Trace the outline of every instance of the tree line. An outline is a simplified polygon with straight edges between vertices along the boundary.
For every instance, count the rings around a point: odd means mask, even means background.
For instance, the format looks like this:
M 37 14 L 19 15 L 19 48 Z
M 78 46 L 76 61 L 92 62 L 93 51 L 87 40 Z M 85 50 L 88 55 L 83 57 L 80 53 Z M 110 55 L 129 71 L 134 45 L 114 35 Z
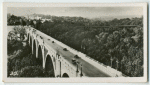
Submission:
M 130 18 L 119 19 L 115 19 L 107 21 L 96 20 L 92 20 L 80 17 L 54 17 L 56 18 L 52 18 L 53 22 L 47 21 L 43 23 L 40 22 L 40 20 L 37 20 L 37 24 L 31 24 L 31 23 L 28 25 L 32 25 L 37 29 L 54 38 L 75 49 L 84 53 L 94 59 L 102 63 L 120 71 L 124 74 L 128 76 L 135 77 L 139 77 L 143 76 L 143 17 L 137 18 L 137 17 L 129 19 Z

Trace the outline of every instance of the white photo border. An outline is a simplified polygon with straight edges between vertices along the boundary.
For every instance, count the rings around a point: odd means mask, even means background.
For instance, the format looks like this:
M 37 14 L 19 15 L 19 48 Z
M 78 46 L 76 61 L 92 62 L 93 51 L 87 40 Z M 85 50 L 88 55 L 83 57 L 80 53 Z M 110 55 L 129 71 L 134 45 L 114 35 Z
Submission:
M 147 27 L 147 3 L 3 3 L 3 37 L 3 50 L 2 54 L 3 60 L 2 65 L 3 63 L 3 82 L 28 82 L 37 83 L 42 82 L 49 83 L 47 82 L 56 83 L 63 83 L 67 82 L 72 83 L 94 83 L 103 82 L 108 83 L 113 82 L 117 83 L 122 82 L 147 82 L 147 76 L 148 78 L 147 73 L 148 59 L 147 61 L 148 57 L 147 49 L 148 47 L 147 42 L 148 37 L 147 32 L 148 34 Z M 106 77 L 88 78 L 7 78 L 7 44 L 7 7 L 109 7 L 107 6 L 112 7 L 125 7 L 130 6 L 134 7 L 139 6 L 143 7 L 143 30 L 144 34 L 143 38 L 144 46 L 143 44 L 144 52 L 144 71 L 144 76 L 142 77 Z

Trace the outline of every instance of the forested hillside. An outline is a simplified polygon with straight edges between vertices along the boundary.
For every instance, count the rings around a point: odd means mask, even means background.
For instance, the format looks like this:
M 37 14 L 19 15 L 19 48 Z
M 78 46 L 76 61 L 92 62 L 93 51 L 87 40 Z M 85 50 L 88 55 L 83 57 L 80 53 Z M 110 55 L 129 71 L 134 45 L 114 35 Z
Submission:
M 143 18 L 136 18 L 128 19 L 130 18 L 123 19 L 119 19 L 121 20 L 116 19 L 109 21 L 96 21 L 83 18 L 79 17 L 77 18 L 71 17 L 70 19 L 66 18 L 58 18 L 57 20 L 53 19 L 53 22 L 46 22 L 37 27 L 37 29 L 42 31 L 43 32 L 73 48 L 86 54 L 92 58 L 107 65 L 111 66 L 111 59 L 112 61 L 112 67 L 121 71 L 128 76 L 143 76 L 143 26 Z M 117 64 L 118 62 L 118 66 L 117 68 Z
M 53 74 L 52 69 L 49 71 L 45 71 L 42 66 L 39 62 L 38 59 L 36 59 L 35 55 L 32 55 L 31 50 L 32 52 L 30 45 L 29 47 L 28 41 L 26 42 L 18 39 L 17 33 L 18 34 L 20 34 L 21 33 L 26 35 L 26 33 L 24 29 L 25 28 L 15 27 L 14 27 L 12 31 L 9 32 L 7 42 L 7 60 L 8 58 L 7 63 L 7 77 L 54 77 L 55 74 Z
M 37 20 L 37 24 L 34 27 L 39 30 L 52 37 L 75 49 L 84 53 L 88 56 L 106 65 L 112 66 L 113 68 L 117 69 L 125 74 L 125 75 L 133 77 L 139 77 L 143 76 L 143 17 L 139 18 L 136 17 L 134 18 L 115 19 L 107 21 L 96 20 L 92 19 L 92 20 L 80 17 L 64 17 L 49 16 L 49 18 L 51 17 L 53 21 L 46 21 L 43 23 L 40 22 L 40 20 Z M 28 22 L 30 25 L 34 25 L 32 21 Z

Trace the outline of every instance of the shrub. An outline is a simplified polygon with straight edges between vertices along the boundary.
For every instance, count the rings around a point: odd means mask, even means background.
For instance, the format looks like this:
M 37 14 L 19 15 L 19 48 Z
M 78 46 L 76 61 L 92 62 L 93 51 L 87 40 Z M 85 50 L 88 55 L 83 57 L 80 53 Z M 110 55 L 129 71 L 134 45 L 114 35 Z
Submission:
M 24 68 L 22 68 L 19 72 L 18 70 L 18 75 L 15 77 L 54 77 L 54 73 L 53 75 L 52 71 L 45 72 L 43 68 L 41 67 L 43 66 L 28 66 Z
M 38 66 L 28 66 L 26 67 L 21 69 L 18 74 L 18 77 L 41 77 L 45 74 L 43 74 L 43 70 L 42 67 Z

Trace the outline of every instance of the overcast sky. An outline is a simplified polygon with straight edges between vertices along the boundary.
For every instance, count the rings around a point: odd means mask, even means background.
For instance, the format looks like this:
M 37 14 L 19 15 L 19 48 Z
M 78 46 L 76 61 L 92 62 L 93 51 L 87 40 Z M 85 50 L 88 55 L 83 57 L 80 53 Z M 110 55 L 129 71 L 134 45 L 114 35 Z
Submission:
M 133 16 L 138 17 L 143 15 L 143 11 L 142 7 L 11 7 L 11 8 L 9 7 L 7 11 L 7 12 L 18 16 L 18 15 L 21 16 L 32 14 L 34 13 L 39 14 L 53 15 L 58 16 L 79 16 L 89 18 L 95 18 L 105 16 L 115 17 L 120 16 Z

